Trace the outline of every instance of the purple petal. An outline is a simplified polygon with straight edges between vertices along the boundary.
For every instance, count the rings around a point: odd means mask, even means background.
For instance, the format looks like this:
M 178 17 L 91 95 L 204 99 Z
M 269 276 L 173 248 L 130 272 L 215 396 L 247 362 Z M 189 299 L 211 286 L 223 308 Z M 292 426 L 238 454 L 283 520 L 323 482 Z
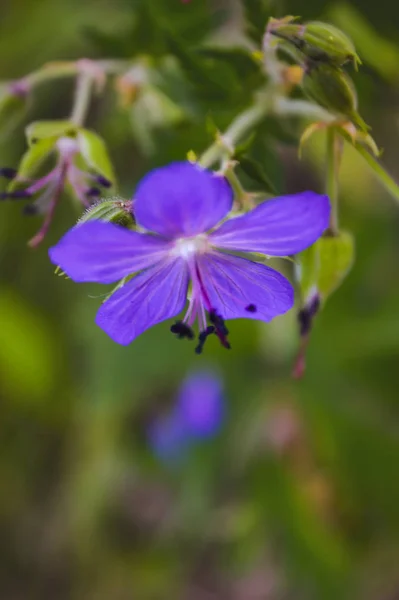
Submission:
M 123 345 L 127 345 L 148 328 L 160 322 L 173 317 L 180 313 L 186 302 L 188 283 L 188 271 L 185 263 L 181 258 L 164 262 L 146 270 L 135 277 L 118 290 L 102 305 L 97 314 L 96 323 L 101 328 L 116 342 Z
M 209 237 L 215 246 L 225 249 L 233 249 L 239 251 L 255 252 L 273 256 L 285 256 L 300 252 L 315 242 L 328 227 L 330 214 L 330 203 L 328 197 L 311 192 L 305 192 L 298 194 L 279 197 L 262 203 L 249 213 L 226 222 Z
M 206 437 L 211 436 L 219 430 L 223 420 L 224 412 L 224 408 L 223 387 L 221 379 L 214 373 L 210 371 L 205 371 L 201 372 L 196 372 L 188 376 L 182 384 L 176 409 L 185 428 L 192 437 Z
M 292 308 L 294 300 L 294 291 L 289 281 L 278 272 L 264 265 L 242 258 L 216 252 L 210 255 L 203 255 L 198 261 L 202 279 L 212 307 L 224 319 L 247 318 L 268 321 Z
M 76 226 L 65 234 L 55 247 L 49 248 L 49 255 L 52 262 L 57 265 L 75 281 L 84 282 L 113 283 L 128 275 L 148 267 L 163 259 L 168 249 L 168 244 L 163 240 L 157 237 L 130 231 L 114 224 L 98 221 L 89 221 Z
M 233 194 L 231 188 L 225 179 L 188 162 L 172 163 L 172 164 L 155 170 L 148 174 L 139 185 L 135 195 L 134 208 L 136 218 L 138 223 L 145 228 L 168 238 L 174 238 L 182 236 L 192 236 L 206 231 L 218 223 L 232 208 Z

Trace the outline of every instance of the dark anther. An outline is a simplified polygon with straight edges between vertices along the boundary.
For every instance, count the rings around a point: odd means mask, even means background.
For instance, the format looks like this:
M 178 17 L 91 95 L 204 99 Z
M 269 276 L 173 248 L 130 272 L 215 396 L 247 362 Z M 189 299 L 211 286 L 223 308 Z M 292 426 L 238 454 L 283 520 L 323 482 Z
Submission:
M 212 325 L 205 328 L 207 329 L 203 331 L 199 334 L 198 339 L 199 343 L 195 349 L 195 351 L 198 355 L 202 353 L 205 342 L 209 335 L 215 333 L 215 327 Z
M 15 190 L 17 191 L 9 192 L 5 192 L 0 194 L 0 200 L 24 199 L 29 198 L 33 195 L 32 194 L 26 190 Z
M 244 309 L 248 312 L 253 313 L 257 312 L 257 309 L 256 305 L 252 304 L 250 304 Z
M 28 216 L 32 216 L 37 215 L 39 211 L 38 207 L 34 204 L 27 204 L 23 209 L 22 211 L 24 215 Z
M 312 318 L 307 309 L 303 309 L 299 311 L 298 315 L 298 319 L 300 332 L 300 336 L 303 337 L 308 334 L 311 328 Z
M 100 196 L 101 192 L 102 191 L 98 188 L 94 187 L 90 188 L 85 192 L 85 194 L 86 196 L 91 197 L 95 197 Z
M 175 334 L 176 334 L 179 339 L 187 338 L 188 339 L 194 339 L 194 334 L 192 330 L 188 325 L 181 321 L 177 321 L 177 322 L 173 324 L 170 328 L 170 331 Z
M 317 313 L 320 307 L 320 296 L 316 295 L 312 300 L 308 309 L 311 316 L 312 317 L 314 317 Z
M 108 180 L 108 179 L 101 175 L 97 175 L 96 178 L 96 182 L 97 180 L 98 184 L 106 188 L 110 188 L 112 186 L 112 182 Z
M 315 317 L 320 307 L 320 297 L 317 295 L 313 297 L 308 305 L 299 311 L 298 315 L 298 319 L 301 337 L 306 336 L 310 331 L 312 327 L 314 317 Z
M 5 168 L 0 168 L 0 176 L 11 180 L 15 178 L 17 174 L 17 170 L 13 168 L 9 167 L 3 167 Z
M 211 322 L 215 328 L 215 332 L 219 339 L 223 347 L 227 349 L 231 348 L 230 344 L 227 339 L 229 332 L 222 317 L 217 314 L 215 310 L 211 310 L 209 313 L 209 317 Z

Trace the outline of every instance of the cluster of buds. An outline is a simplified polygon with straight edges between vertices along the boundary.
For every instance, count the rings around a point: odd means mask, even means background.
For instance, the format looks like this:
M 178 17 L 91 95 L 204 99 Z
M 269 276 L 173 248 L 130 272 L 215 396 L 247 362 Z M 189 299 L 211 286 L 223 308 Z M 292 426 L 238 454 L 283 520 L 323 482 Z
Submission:
M 343 69 L 344 64 L 351 63 L 356 69 L 360 61 L 352 41 L 340 30 L 330 24 L 314 21 L 303 24 L 296 23 L 296 17 L 286 17 L 282 19 L 270 19 L 267 30 L 267 40 L 275 39 L 279 48 L 290 55 L 303 68 L 303 76 L 301 82 L 302 88 L 305 95 L 337 117 L 337 121 L 344 123 L 350 123 L 363 132 L 367 132 L 368 127 L 358 112 L 358 101 L 355 87 L 350 77 Z
M 93 132 L 82 129 L 72 128 L 68 131 L 66 123 L 60 122 L 35 124 L 28 133 L 30 140 L 30 147 L 21 162 L 18 170 L 7 168 L 0 169 L 0 175 L 10 180 L 7 190 L 0 195 L 0 200 L 30 200 L 24 207 L 23 212 L 28 215 L 44 214 L 43 225 L 37 234 L 29 241 L 29 246 L 36 247 L 43 240 L 48 230 L 63 192 L 67 190 L 84 208 L 88 208 L 104 194 L 105 190 L 109 191 L 113 184 L 113 176 L 102 140 Z M 41 177 L 34 179 L 32 175 L 43 163 L 55 156 L 55 163 L 51 169 Z M 62 135 L 53 135 L 62 124 Z M 37 131 L 40 137 L 34 136 Z

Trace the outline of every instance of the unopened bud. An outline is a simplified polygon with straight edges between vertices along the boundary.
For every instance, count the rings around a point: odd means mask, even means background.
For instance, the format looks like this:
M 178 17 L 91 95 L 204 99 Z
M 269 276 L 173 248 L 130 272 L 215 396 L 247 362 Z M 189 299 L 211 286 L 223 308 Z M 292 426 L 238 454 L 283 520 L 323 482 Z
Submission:
M 351 39 L 339 29 L 332 25 L 322 22 L 314 21 L 306 24 L 304 29 L 303 38 L 305 45 L 303 51 L 306 55 L 315 60 L 319 60 L 333 63 L 339 67 L 347 62 L 352 61 L 355 67 L 361 62 L 357 53 L 355 47 Z
M 79 220 L 78 223 L 82 223 L 91 220 L 99 220 L 116 224 L 124 227 L 128 227 L 134 224 L 134 221 L 132 211 L 132 202 L 118 198 L 101 201 L 87 209 L 86 211 Z
M 287 41 L 301 51 L 303 55 L 313 61 L 327 63 L 337 66 L 341 66 L 347 62 L 352 61 L 355 67 L 361 62 L 357 54 L 353 43 L 350 38 L 339 29 L 332 25 L 323 22 L 313 21 L 303 25 L 294 23 L 292 17 L 291 20 L 276 20 L 269 25 L 270 32 L 275 36 Z
M 352 122 L 358 127 L 364 131 L 368 131 L 368 126 L 360 116 L 357 111 L 357 96 L 355 87 L 350 77 L 342 70 L 334 66 L 326 64 L 321 64 L 306 71 L 302 83 L 302 87 L 305 94 L 311 99 L 337 116 L 344 117 Z

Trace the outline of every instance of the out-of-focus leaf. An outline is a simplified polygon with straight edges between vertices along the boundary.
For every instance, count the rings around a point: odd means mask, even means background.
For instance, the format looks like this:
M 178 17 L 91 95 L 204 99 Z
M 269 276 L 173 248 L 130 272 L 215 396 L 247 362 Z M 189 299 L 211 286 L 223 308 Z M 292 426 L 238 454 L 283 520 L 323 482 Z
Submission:
M 273 183 L 268 176 L 263 168 L 260 163 L 248 156 L 241 156 L 239 160 L 240 167 L 248 177 L 250 177 L 253 181 L 261 186 L 261 191 L 263 191 L 271 193 L 276 194 L 276 189 Z
M 305 300 L 312 289 L 317 290 L 322 299 L 326 299 L 337 289 L 351 269 L 354 259 L 354 242 L 353 237 L 349 232 L 341 231 L 337 236 L 325 236 L 321 238 L 312 246 L 299 254 L 298 261 L 298 278 L 302 295 Z
M 146 154 L 152 154 L 155 149 L 155 139 L 154 134 L 157 129 L 163 129 L 174 126 L 184 121 L 186 115 L 182 109 L 165 94 L 154 86 L 146 86 L 139 94 L 132 106 L 130 116 L 134 135 L 142 150 Z
M 58 138 L 64 136 L 74 137 L 77 132 L 77 128 L 75 124 L 68 120 L 56 120 L 52 121 L 37 121 L 28 125 L 26 129 L 26 133 L 29 145 L 35 143 L 39 140 L 49 138 Z
M 399 186 L 384 168 L 362 143 L 357 142 L 353 143 L 353 141 L 349 135 L 344 129 L 340 129 L 341 134 L 355 149 L 366 161 L 370 170 L 372 171 L 374 175 L 386 189 L 396 201 L 399 201 Z
M 317 285 L 322 297 L 327 298 L 338 287 L 349 272 L 353 264 L 354 258 L 354 243 L 353 236 L 347 232 L 340 232 L 339 235 L 331 237 L 327 236 L 320 238 L 317 243 L 317 250 L 319 257 L 319 269 Z
M 86 129 L 80 129 L 77 135 L 78 142 L 80 151 L 83 157 L 91 168 L 100 174 L 104 176 L 114 184 L 115 182 L 115 176 L 113 167 L 104 140 L 94 132 Z
M 248 80 L 255 84 L 261 84 L 263 77 L 262 72 L 258 62 L 249 51 L 243 48 L 235 47 L 216 47 L 206 46 L 196 51 L 200 55 L 227 64 L 233 69 L 238 77 L 243 81 L 249 82 Z
M 239 81 L 230 65 L 223 65 L 213 59 L 209 59 L 201 58 L 198 54 L 193 52 L 174 37 L 170 37 L 168 41 L 169 47 L 173 54 L 178 58 L 182 68 L 191 84 L 200 98 L 205 99 L 209 102 L 214 101 L 224 101 L 242 95 L 243 91 L 242 86 Z
M 56 367 L 54 363 L 56 355 L 49 329 L 46 328 L 46 324 L 35 311 L 9 290 L 2 290 L 0 297 L 0 313 L 1 317 L 0 338 L 0 376 L 3 387 L 16 397 L 22 396 L 26 401 L 31 402 L 43 399 L 53 386 L 56 375 Z
M 260 43 L 265 32 L 267 23 L 269 18 L 272 14 L 276 3 L 274 0 L 245 0 L 242 2 L 245 13 L 245 21 L 248 34 L 258 43 Z
M 329 12 L 332 21 L 335 23 L 351 36 L 363 60 L 374 68 L 377 73 L 389 81 L 397 81 L 399 78 L 398 63 L 399 65 L 399 46 L 380 35 L 358 10 L 351 4 L 344 2 L 339 2 L 331 5 Z
M 18 180 L 25 179 L 29 179 L 35 173 L 50 154 L 54 148 L 57 138 L 49 138 L 51 137 L 41 139 L 36 143 L 30 146 L 24 154 L 20 162 L 18 169 L 18 178 L 11 181 L 8 187 L 8 191 L 10 192 L 16 189 L 22 182 Z
M 0 87 L 0 138 L 6 137 L 18 124 L 26 112 L 27 106 L 27 98 L 25 97 L 10 93 L 8 86 L 4 85 Z

